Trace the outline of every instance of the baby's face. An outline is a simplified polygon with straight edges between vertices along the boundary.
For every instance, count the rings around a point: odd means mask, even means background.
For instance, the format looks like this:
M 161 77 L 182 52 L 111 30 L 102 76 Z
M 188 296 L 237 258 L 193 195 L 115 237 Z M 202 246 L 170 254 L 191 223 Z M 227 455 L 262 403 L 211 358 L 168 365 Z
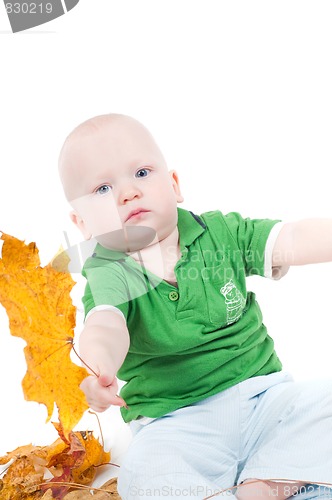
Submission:
M 168 236 L 177 225 L 177 203 L 182 201 L 177 176 L 174 171 L 169 172 L 162 154 L 147 130 L 136 121 L 124 118 L 95 127 L 88 132 L 74 135 L 65 146 L 62 153 L 60 169 L 63 173 L 63 180 L 68 197 L 73 208 L 72 219 L 82 232 L 86 239 L 94 237 L 105 247 L 126 251 L 137 251 L 147 246 L 152 242 L 160 241 Z

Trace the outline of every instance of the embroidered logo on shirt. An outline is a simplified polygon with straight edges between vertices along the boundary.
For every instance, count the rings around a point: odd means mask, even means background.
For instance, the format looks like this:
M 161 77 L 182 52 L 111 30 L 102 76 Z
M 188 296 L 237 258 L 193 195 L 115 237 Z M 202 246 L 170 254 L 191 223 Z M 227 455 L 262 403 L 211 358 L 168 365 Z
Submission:
M 243 309 L 245 305 L 246 301 L 240 290 L 236 286 L 233 281 L 234 280 L 229 280 L 224 286 L 220 288 L 221 294 L 225 297 L 225 301 L 227 314 L 227 324 L 233 323 L 241 317 Z

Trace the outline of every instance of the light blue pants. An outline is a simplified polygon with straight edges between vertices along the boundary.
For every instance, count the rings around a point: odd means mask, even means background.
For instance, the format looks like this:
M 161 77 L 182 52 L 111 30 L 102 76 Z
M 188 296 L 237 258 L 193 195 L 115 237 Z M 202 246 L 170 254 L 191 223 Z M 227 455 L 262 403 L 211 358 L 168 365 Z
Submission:
M 133 438 L 121 467 L 118 482 L 119 494 L 123 500 L 180 499 L 235 499 L 233 487 L 248 479 L 284 480 L 303 481 L 310 484 L 293 498 L 297 500 L 313 500 L 332 498 L 332 450 L 332 381 L 300 383 L 295 383 L 289 374 L 282 372 L 260 377 L 255 377 L 211 397 L 148 422 L 143 419 L 131 423 Z M 327 484 L 320 488 L 316 484 Z

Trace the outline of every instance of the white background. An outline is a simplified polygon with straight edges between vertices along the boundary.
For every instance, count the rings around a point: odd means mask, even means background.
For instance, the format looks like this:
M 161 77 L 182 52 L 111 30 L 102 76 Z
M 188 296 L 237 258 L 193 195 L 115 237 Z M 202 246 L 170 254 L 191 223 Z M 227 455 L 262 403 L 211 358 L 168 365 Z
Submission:
M 168 0 L 83 0 L 65 16 L 32 30 L 12 35 L 4 6 L 0 4 L 1 102 L 0 120 L 1 136 L 0 159 L 0 230 L 24 240 L 37 242 L 43 266 L 54 256 L 67 233 L 71 243 L 81 240 L 67 215 L 69 210 L 62 193 L 57 174 L 57 157 L 64 138 L 80 122 L 94 115 L 110 112 L 126 113 L 142 121 L 152 132 L 168 160 L 169 167 L 178 170 L 185 199 L 183 206 L 197 213 L 208 210 L 238 211 L 244 216 L 292 220 L 305 217 L 332 217 L 330 172 L 332 160 L 331 136 L 332 130 L 332 32 L 331 28 L 332 6 L 330 1 L 280 0 L 276 1 Z M 283 280 L 277 282 L 251 277 L 247 285 L 256 292 L 268 327 L 285 368 L 298 380 L 331 377 L 332 326 L 331 321 L 331 264 L 293 268 Z M 21 339 L 10 337 L 6 312 L 0 306 L 0 373 L 1 379 L 0 454 L 32 441 L 36 444 L 51 443 L 57 436 L 50 424 L 45 425 L 46 411 L 42 406 L 24 401 L 20 385 L 25 371 Z M 119 460 L 129 438 L 116 407 L 102 416 L 102 424 L 107 443 L 112 447 L 114 460 Z M 87 416 L 81 426 L 95 426 L 93 417 Z M 79 303 L 77 287 L 73 300 Z

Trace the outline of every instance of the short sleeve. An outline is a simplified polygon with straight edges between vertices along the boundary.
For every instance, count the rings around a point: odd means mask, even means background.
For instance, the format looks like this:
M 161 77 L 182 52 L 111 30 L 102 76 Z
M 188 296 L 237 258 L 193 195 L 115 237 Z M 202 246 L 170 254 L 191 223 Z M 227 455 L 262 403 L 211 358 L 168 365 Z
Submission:
M 127 318 L 129 307 L 128 284 L 126 278 L 120 265 L 116 263 L 103 261 L 97 262 L 89 258 L 83 269 L 82 275 L 87 279 L 87 282 L 82 300 L 86 317 L 91 310 L 103 306 L 110 306 L 118 308 L 123 314 L 125 318 Z
M 241 252 L 246 274 L 247 276 L 254 275 L 266 276 L 266 271 L 268 266 L 266 262 L 266 247 L 269 236 L 273 227 L 280 222 L 280 220 L 264 219 L 256 219 L 244 218 L 235 211 L 224 216 L 224 220 L 227 227 Z
M 274 267 L 272 266 L 273 250 L 277 239 L 281 230 L 286 222 L 279 222 L 275 224 L 269 234 L 265 249 L 265 256 L 264 273 L 265 277 L 272 279 L 277 280 L 281 279 L 289 270 L 289 266 L 282 266 Z
M 106 309 L 108 306 L 115 307 L 122 312 L 126 320 L 132 309 L 133 303 L 158 285 L 163 280 L 150 273 L 142 266 L 135 262 L 132 258 L 128 257 L 116 259 L 109 259 L 96 256 L 88 258 L 83 268 L 82 273 L 87 282 L 82 300 L 85 312 L 85 317 L 93 309 L 100 308 Z M 110 252 L 102 250 L 106 254 Z

